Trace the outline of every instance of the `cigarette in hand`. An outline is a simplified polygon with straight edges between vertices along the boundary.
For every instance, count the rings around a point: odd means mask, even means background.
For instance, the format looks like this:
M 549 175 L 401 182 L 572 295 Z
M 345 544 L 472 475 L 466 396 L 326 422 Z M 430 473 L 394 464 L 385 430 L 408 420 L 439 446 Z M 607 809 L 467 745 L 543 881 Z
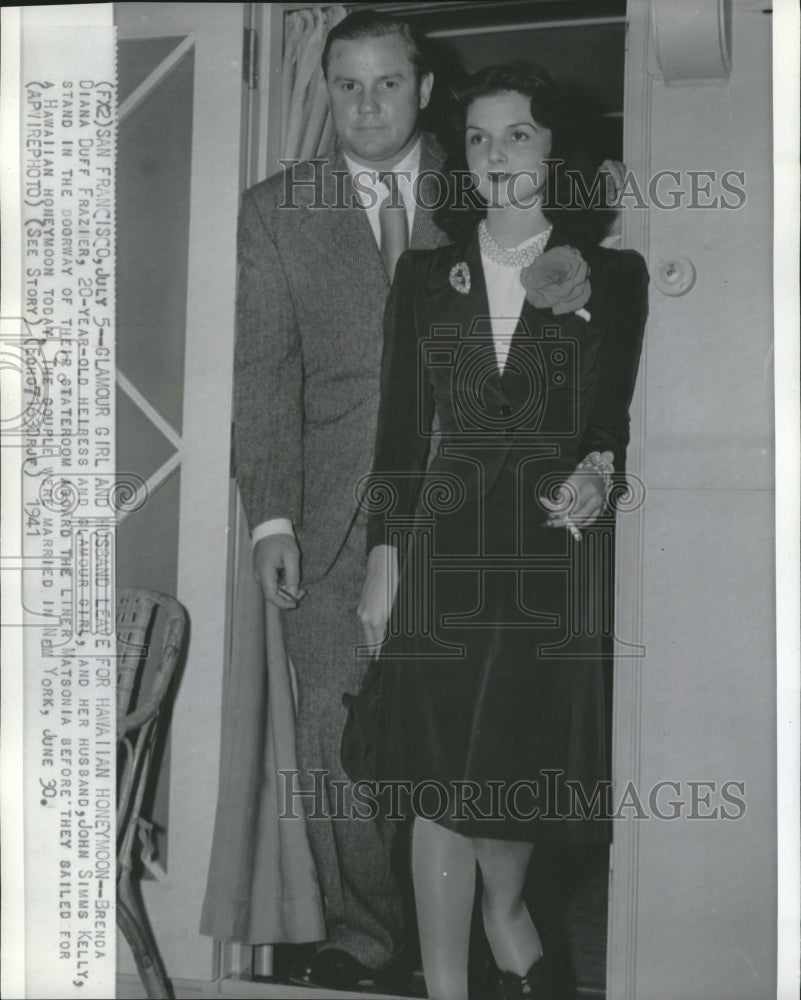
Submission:
M 546 522 L 546 526 L 553 527 L 563 526 L 568 529 L 573 537 L 577 541 L 581 541 L 582 536 L 578 528 L 571 520 L 569 516 L 565 515 L 564 519 L 561 523 L 553 518 L 558 517 L 556 512 L 559 508 L 560 504 L 550 500 L 546 497 L 539 497 L 540 501 L 546 509 L 551 511 L 551 518 Z
M 296 588 L 292 590 L 280 583 L 277 587 L 277 593 L 284 598 L 298 603 L 305 596 L 306 591 L 302 589 Z

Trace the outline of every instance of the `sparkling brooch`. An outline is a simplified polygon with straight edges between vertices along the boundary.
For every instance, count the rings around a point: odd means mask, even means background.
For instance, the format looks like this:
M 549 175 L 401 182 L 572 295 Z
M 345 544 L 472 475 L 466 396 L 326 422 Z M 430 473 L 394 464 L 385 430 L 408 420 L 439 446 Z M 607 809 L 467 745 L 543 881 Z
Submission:
M 460 293 L 465 295 L 469 293 L 471 288 L 469 267 L 466 262 L 459 262 L 453 266 L 450 271 L 449 278 L 450 283 L 455 290 Z

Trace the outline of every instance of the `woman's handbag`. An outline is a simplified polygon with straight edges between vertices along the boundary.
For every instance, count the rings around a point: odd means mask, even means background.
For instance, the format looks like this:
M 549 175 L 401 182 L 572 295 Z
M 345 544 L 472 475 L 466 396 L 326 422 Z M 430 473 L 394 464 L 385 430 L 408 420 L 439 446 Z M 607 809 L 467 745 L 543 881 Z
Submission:
M 348 711 L 341 738 L 341 761 L 345 772 L 352 781 L 377 780 L 378 749 L 380 736 L 381 660 L 372 660 L 367 670 L 357 694 L 343 693 L 342 702 Z

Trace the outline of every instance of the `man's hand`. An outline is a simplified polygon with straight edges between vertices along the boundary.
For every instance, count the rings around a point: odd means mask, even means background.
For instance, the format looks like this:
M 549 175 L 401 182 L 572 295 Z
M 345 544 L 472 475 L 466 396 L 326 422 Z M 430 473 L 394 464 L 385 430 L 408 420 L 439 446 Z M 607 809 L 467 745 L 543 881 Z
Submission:
M 285 609 L 295 609 L 305 592 L 300 590 L 300 551 L 296 540 L 293 535 L 280 533 L 266 536 L 257 542 L 253 552 L 254 574 L 263 591 L 265 598 L 278 608 Z
M 368 558 L 367 574 L 357 612 L 362 623 L 367 644 L 373 647 L 373 658 L 377 657 L 386 635 L 387 627 L 398 584 L 398 557 L 396 547 L 387 545 L 377 545 L 371 551 Z
M 604 179 L 606 183 L 605 192 L 607 203 L 614 206 L 624 186 L 626 171 L 624 163 L 608 159 L 603 161 L 599 169 L 599 174 L 604 175 Z

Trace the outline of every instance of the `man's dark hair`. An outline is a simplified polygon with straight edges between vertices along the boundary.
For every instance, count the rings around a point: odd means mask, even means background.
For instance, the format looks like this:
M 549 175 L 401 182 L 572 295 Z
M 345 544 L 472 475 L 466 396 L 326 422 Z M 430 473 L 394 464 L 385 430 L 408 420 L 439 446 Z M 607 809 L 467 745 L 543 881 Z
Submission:
M 351 13 L 331 29 L 327 36 L 321 58 L 323 73 L 327 77 L 328 66 L 331 46 L 336 40 L 353 41 L 370 38 L 379 38 L 395 35 L 399 36 L 406 45 L 410 59 L 416 69 L 418 79 L 430 70 L 430 65 L 426 55 L 426 45 L 423 37 L 417 29 L 407 21 L 396 18 L 382 11 L 364 10 Z

